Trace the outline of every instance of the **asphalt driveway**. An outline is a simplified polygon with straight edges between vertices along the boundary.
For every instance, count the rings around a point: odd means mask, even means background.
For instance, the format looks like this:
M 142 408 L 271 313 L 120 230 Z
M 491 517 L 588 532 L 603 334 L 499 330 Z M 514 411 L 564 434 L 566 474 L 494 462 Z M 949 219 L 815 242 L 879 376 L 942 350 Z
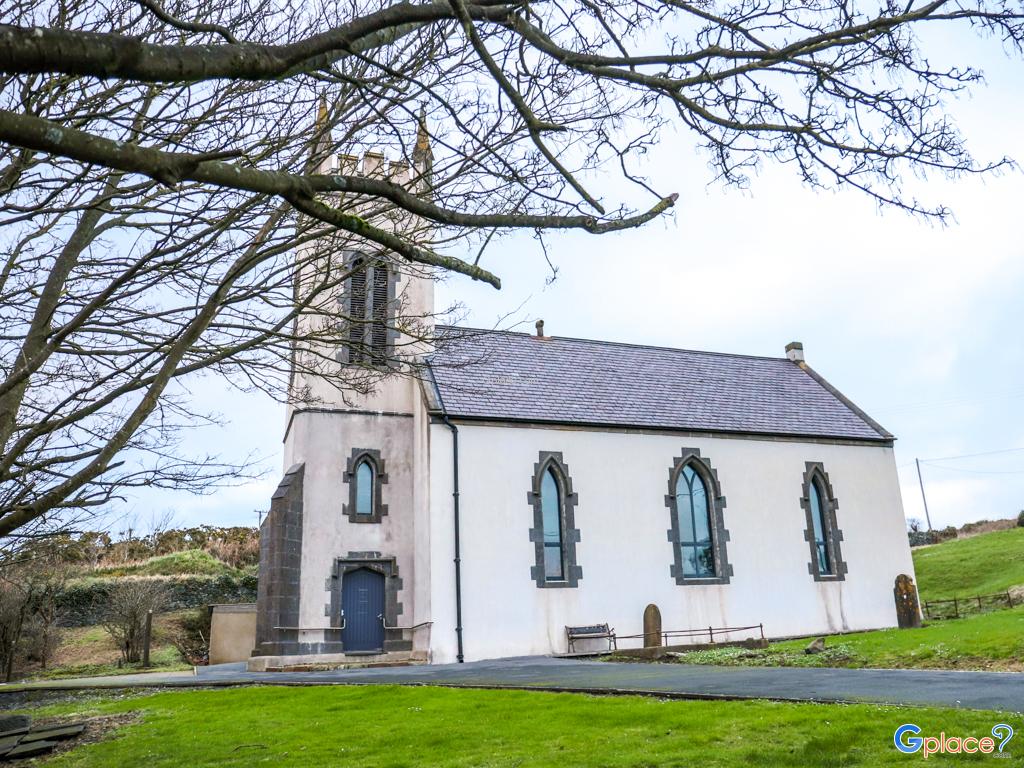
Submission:
M 198 667 L 195 672 L 155 673 L 41 682 L 22 686 L 0 686 L 0 705 L 5 689 L 78 689 L 150 686 L 183 687 L 260 684 L 315 685 L 332 684 L 405 684 L 513 688 L 604 693 L 638 693 L 693 698 L 743 698 L 835 702 L 868 702 L 899 705 L 927 705 L 1024 712 L 1024 674 L 952 671 L 718 667 L 675 664 L 613 663 L 591 660 L 526 657 L 456 664 L 315 672 L 247 672 L 243 663 Z

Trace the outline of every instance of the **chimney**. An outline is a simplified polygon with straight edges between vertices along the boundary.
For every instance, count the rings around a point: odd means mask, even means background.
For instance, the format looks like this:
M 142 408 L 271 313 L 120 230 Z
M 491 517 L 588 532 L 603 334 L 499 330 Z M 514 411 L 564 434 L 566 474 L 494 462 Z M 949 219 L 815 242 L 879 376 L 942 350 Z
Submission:
M 538 319 L 535 324 L 536 330 L 536 336 L 539 338 L 544 338 L 544 319 Z
M 787 358 L 794 363 L 801 363 L 805 361 L 804 351 L 802 342 L 794 341 L 786 345 L 785 349 Z

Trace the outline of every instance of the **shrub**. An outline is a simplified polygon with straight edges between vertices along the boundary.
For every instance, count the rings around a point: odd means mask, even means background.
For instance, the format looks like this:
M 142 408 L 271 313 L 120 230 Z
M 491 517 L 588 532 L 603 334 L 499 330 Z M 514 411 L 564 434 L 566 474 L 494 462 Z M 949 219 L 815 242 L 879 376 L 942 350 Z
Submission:
M 37 612 L 31 615 L 25 623 L 22 629 L 22 647 L 24 656 L 27 661 L 38 663 L 42 669 L 46 669 L 54 652 L 60 644 L 60 629 Z
M 1024 510 L 1021 510 L 1017 518 L 1017 527 L 1024 527 Z
M 118 646 L 125 662 L 132 663 L 140 661 L 143 649 L 146 618 L 148 613 L 158 613 L 166 606 L 167 594 L 164 585 L 158 581 L 138 579 L 125 579 L 116 583 L 110 590 L 103 623 L 104 627 Z

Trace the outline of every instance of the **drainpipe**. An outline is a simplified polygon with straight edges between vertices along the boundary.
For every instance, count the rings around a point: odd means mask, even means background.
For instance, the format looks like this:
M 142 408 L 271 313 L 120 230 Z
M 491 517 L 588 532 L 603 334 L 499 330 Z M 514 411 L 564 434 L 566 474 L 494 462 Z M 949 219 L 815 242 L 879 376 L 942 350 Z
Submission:
M 461 580 L 460 511 L 459 472 L 459 458 L 458 427 L 449 420 L 440 390 L 437 385 L 432 368 L 428 366 L 441 409 L 441 420 L 448 427 L 452 434 L 453 458 L 453 495 L 454 544 L 455 588 L 456 612 L 457 662 L 464 663 L 463 642 Z

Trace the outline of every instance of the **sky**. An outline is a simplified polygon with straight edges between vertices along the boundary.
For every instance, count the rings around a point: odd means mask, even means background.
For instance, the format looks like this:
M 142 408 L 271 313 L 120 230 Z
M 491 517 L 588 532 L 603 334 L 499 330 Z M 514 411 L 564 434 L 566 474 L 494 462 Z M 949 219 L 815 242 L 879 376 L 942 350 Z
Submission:
M 502 291 L 455 276 L 438 285 L 437 307 L 458 302 L 463 325 L 532 328 L 535 319 L 544 318 L 546 334 L 758 355 L 783 356 L 786 342 L 803 341 L 808 363 L 897 437 L 895 452 L 906 517 L 925 519 L 914 459 L 919 458 L 933 527 L 1014 516 L 1024 508 L 1024 239 L 1020 238 L 1024 176 L 1019 170 L 950 182 L 939 180 L 910 186 L 925 201 L 949 204 L 956 218 L 945 226 L 878 207 L 857 191 L 817 192 L 805 188 L 787 167 L 765 166 L 745 192 L 717 185 L 688 136 L 667 134 L 645 168 L 659 190 L 680 194 L 672 215 L 636 230 L 610 235 L 559 235 L 547 242 L 559 272 L 554 282 L 538 246 L 528 237 L 507 240 L 490 254 L 486 265 L 502 277 Z M 283 407 L 258 394 L 241 396 L 209 377 L 191 390 L 198 403 L 221 413 L 226 426 L 200 429 L 190 440 L 199 452 L 212 449 L 228 459 L 260 451 L 259 479 L 201 497 L 155 489 L 129 497 L 115 513 L 139 524 L 169 512 L 178 525 L 255 525 L 280 477 Z M 983 66 L 988 82 L 949 109 L 980 160 L 1011 156 L 1023 162 L 1024 62 L 1003 57 L 996 46 L 957 41 L 957 50 Z

